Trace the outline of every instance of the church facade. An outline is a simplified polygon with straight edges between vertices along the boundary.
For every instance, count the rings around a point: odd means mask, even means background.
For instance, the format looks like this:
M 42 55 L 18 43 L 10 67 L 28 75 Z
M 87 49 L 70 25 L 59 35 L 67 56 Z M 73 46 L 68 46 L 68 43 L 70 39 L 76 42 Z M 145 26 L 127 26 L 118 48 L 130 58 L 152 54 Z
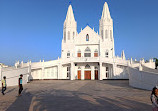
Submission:
M 129 65 L 131 65 L 134 61 L 130 60 L 126 60 L 124 52 L 122 50 L 121 57 L 115 56 L 114 38 L 113 33 L 113 20 L 111 17 L 110 12 L 108 6 L 109 5 L 105 2 L 103 9 L 101 18 L 99 21 L 99 33 L 94 31 L 95 30 L 91 28 L 87 25 L 83 30 L 81 28 L 81 32 L 77 33 L 77 23 L 74 16 L 73 10 L 71 5 L 69 5 L 65 21 L 64 20 L 63 31 L 63 37 L 62 42 L 61 57 L 56 60 L 48 61 L 43 61 L 31 63 L 31 60 L 27 63 L 23 63 L 23 60 L 20 64 L 19 62 L 15 63 L 16 68 L 17 67 L 22 67 L 29 66 L 31 71 L 31 73 L 29 76 L 30 79 L 59 79 L 80 80 L 94 80 L 115 79 L 128 79 L 128 73 L 127 69 Z M 139 65 L 135 62 L 135 67 Z
M 67 72 L 67 77 L 71 76 L 72 78 L 70 79 L 93 79 L 91 80 L 98 79 L 100 80 L 105 79 L 111 79 L 115 77 L 114 75 L 117 73 L 115 69 L 117 68 L 116 66 L 117 64 L 115 60 L 114 38 L 113 35 L 113 21 L 110 15 L 109 9 L 107 3 L 105 3 L 103 9 L 101 18 L 99 22 L 99 34 L 92 29 L 88 26 L 87 26 L 79 33 L 77 33 L 77 23 L 74 16 L 72 6 L 70 5 L 68 9 L 66 18 L 64 24 L 63 32 L 62 49 L 62 53 L 61 57 L 63 60 L 70 59 L 71 63 L 70 64 L 66 64 L 66 67 L 63 67 L 66 71 L 70 71 L 69 75 L 69 72 Z M 123 57 L 120 62 L 125 63 L 124 66 L 119 66 L 123 68 L 123 71 L 125 67 L 126 69 L 127 62 L 125 59 L 124 53 L 123 52 Z M 123 73 L 121 78 L 128 78 L 128 77 L 127 73 Z M 74 74 L 76 75 L 72 75 L 71 75 L 71 74 Z

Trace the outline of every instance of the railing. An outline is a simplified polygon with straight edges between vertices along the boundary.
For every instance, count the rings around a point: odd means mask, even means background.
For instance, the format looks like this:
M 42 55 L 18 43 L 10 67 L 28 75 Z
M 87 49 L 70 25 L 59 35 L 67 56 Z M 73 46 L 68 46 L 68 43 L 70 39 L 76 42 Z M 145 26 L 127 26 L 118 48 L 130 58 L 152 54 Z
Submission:
M 99 62 L 100 58 L 99 60 L 99 57 L 74 57 L 73 60 L 75 62 Z

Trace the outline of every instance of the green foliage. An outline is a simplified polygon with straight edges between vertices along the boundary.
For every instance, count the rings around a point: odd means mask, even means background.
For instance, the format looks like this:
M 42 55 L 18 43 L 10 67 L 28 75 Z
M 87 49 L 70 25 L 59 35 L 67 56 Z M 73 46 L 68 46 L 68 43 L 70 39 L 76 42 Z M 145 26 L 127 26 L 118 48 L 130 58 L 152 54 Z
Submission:
M 154 58 L 155 64 L 156 69 L 157 69 L 158 63 L 158 59 L 156 58 Z

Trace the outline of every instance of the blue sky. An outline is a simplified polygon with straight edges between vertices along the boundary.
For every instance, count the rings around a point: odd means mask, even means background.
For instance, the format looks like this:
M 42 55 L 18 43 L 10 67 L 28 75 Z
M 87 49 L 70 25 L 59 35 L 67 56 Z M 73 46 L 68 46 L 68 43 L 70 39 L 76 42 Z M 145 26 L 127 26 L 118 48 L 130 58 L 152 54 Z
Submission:
M 38 61 L 43 58 L 45 61 L 57 59 L 61 54 L 61 45 L 63 28 L 63 24 L 66 17 L 67 10 L 69 5 L 69 0 L 0 0 L 0 62 L 4 63 L 8 65 L 13 65 L 16 60 L 23 60 L 25 63 L 29 60 Z M 148 58 L 158 57 L 158 46 L 156 45 L 158 42 L 158 0 L 75 0 L 71 0 L 74 13 L 77 24 L 77 29 L 80 33 L 81 28 L 85 28 L 88 23 L 92 29 L 94 26 L 95 31 L 99 31 L 99 20 L 101 17 L 103 6 L 105 1 L 108 3 L 111 15 L 113 19 L 114 23 L 114 29 L 115 51 L 116 55 L 121 55 L 121 51 L 124 50 L 127 58 L 131 58 L 131 57 L 139 59 L 141 58 L 150 59 Z

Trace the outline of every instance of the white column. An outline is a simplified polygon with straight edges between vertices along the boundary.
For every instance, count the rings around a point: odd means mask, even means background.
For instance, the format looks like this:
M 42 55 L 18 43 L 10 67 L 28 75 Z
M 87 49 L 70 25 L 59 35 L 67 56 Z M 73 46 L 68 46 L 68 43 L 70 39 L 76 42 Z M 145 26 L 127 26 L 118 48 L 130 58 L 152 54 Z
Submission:
M 45 74 L 44 65 L 44 61 L 43 59 L 42 66 L 42 79 L 44 79 Z
M 112 66 L 110 64 L 110 79 L 114 78 L 113 77 L 113 72 L 112 74 L 113 70 L 112 72 Z
M 139 67 L 139 71 L 142 71 L 143 67 L 142 69 L 142 64 L 140 62 Z
M 74 74 L 75 76 L 74 67 L 75 67 L 73 62 L 71 62 L 71 69 L 70 76 L 70 80 L 74 80 Z
M 94 80 L 95 79 L 94 66 L 91 66 L 91 80 Z
M 60 75 L 62 72 L 62 67 L 60 63 L 59 63 L 58 67 L 57 71 L 58 69 L 57 74 L 57 79 L 61 79 L 63 77 L 59 77 L 62 75 Z
M 99 80 L 102 80 L 102 76 L 103 72 L 102 62 L 100 62 L 99 65 L 100 66 L 99 69 Z
M 74 77 L 76 78 L 73 79 L 78 79 L 77 76 L 78 67 L 75 67 L 74 70 L 74 75 L 75 73 Z
M 31 75 L 31 65 L 29 65 L 28 68 L 27 81 L 28 82 L 29 82 L 31 78 L 30 79 Z
M 113 67 L 113 75 L 115 79 L 116 71 L 116 66 L 117 66 L 114 62 Z
M 84 80 L 84 66 L 81 66 L 81 80 Z

